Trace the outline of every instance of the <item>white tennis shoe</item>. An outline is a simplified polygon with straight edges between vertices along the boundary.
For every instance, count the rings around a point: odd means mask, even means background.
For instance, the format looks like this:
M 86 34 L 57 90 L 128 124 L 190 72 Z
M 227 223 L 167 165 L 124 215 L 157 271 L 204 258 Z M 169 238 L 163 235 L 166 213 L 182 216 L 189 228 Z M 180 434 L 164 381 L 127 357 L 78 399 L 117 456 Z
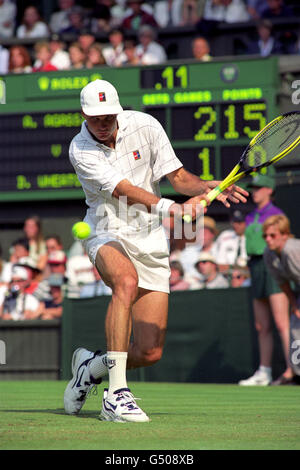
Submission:
M 83 348 L 79 348 L 74 351 L 72 359 L 72 371 L 73 377 L 69 382 L 64 393 L 64 407 L 67 414 L 74 415 L 78 414 L 83 406 L 89 393 L 96 385 L 101 383 L 102 379 L 97 380 L 97 382 L 91 381 L 91 378 L 88 365 L 94 357 L 100 353 L 98 350 L 94 353 Z
M 266 372 L 259 369 L 254 373 L 255 374 L 247 379 L 241 380 L 237 383 L 242 386 L 267 386 L 271 384 L 272 380 L 271 374 L 269 374 Z
M 136 399 L 131 392 L 129 388 L 123 388 L 118 390 L 117 390 L 112 394 L 108 396 L 108 390 L 104 388 L 104 392 L 102 404 L 102 410 L 100 414 L 99 419 L 105 421 L 122 422 L 146 422 L 150 421 L 149 417 L 138 407 L 136 403 Z

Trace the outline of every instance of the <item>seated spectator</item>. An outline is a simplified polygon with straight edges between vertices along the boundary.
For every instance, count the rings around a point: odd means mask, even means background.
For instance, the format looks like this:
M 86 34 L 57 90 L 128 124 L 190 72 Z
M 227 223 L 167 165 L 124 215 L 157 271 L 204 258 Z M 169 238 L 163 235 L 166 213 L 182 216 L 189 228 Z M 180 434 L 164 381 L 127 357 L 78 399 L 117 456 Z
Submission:
M 3 75 L 7 74 L 9 70 L 9 50 L 0 44 L 0 74 Z
M 248 47 L 248 54 L 258 54 L 264 57 L 268 56 L 272 54 L 279 54 L 281 50 L 280 45 L 272 34 L 272 23 L 267 20 L 262 20 L 258 23 L 257 30 L 258 36 L 258 40 L 249 44 Z
M 50 41 L 51 61 L 52 65 L 53 65 L 59 70 L 66 70 L 70 68 L 71 64 L 69 54 L 65 49 L 66 46 L 58 34 L 52 34 Z
M 243 0 L 207 0 L 205 4 L 203 15 L 204 20 L 221 22 L 232 23 L 246 22 L 250 20 L 250 16 L 248 12 L 245 4 Z
M 204 216 L 197 228 L 197 232 L 194 240 L 186 240 L 185 245 L 178 258 L 177 258 L 181 263 L 183 267 L 185 275 L 185 280 L 190 283 L 191 287 L 198 286 L 198 281 L 201 276 L 199 272 L 195 267 L 195 264 L 201 252 L 206 252 L 216 258 L 217 252 L 217 245 L 215 241 L 218 232 L 215 220 L 208 216 Z
M 10 263 L 6 262 L 3 258 L 2 247 L 0 244 L 0 305 L 3 303 L 4 297 L 7 287 L 7 282 L 4 282 L 3 279 L 3 273 L 5 273 L 6 266 Z
M 16 14 L 16 5 L 12 2 L 8 0 L 0 0 L 0 38 L 9 38 L 13 37 L 14 33 Z
M 64 277 L 64 281 L 65 279 L 67 256 L 63 250 L 56 250 L 58 251 L 53 251 L 48 254 L 48 269 L 44 271 L 44 276 L 42 280 L 37 288 L 34 292 L 34 294 L 39 300 L 43 301 L 51 299 L 50 291 L 50 287 L 48 281 L 51 275 L 56 275 Z
M 171 275 L 170 276 L 170 291 L 173 291 L 186 290 L 190 289 L 190 284 L 185 280 L 184 279 L 184 271 L 182 266 L 180 262 L 176 261 L 171 261 L 170 264 Z
M 228 272 L 233 265 L 246 266 L 248 257 L 247 256 L 246 248 L 245 229 L 246 229 L 245 216 L 240 210 L 235 210 L 230 217 L 231 229 L 225 230 L 220 234 L 216 240 L 217 252 L 215 256 L 220 270 L 222 272 Z
M 47 42 L 39 42 L 35 44 L 34 48 L 36 61 L 33 68 L 33 72 L 45 72 L 56 71 L 58 70 L 56 66 L 52 64 L 52 54 L 50 46 L 51 45 Z
M 127 57 L 124 51 L 124 36 L 122 31 L 118 29 L 114 29 L 109 32 L 109 45 L 104 47 L 103 48 L 103 54 L 107 65 L 112 66 L 119 66 L 123 64 L 123 63 L 127 61 Z
M 49 23 L 51 32 L 54 33 L 59 33 L 70 26 L 69 12 L 75 4 L 75 0 L 58 0 L 58 11 L 55 12 L 51 14 Z
M 8 262 L 4 266 L 1 275 L 1 281 L 7 284 L 11 281 L 12 273 L 12 269 L 13 265 L 17 263 L 20 259 L 29 256 L 29 242 L 27 238 L 19 238 L 14 241 L 11 245 L 10 250 L 10 257 Z
M 38 287 L 40 282 L 42 278 L 42 274 L 41 270 L 37 267 L 36 263 L 28 256 L 26 256 L 21 258 L 13 265 L 12 270 L 13 270 L 15 266 L 20 266 L 25 268 L 28 274 L 28 285 L 26 289 L 26 293 L 28 293 L 33 294 Z
M 92 34 L 88 28 L 86 28 L 82 30 L 78 37 L 77 42 L 79 43 L 85 54 L 86 56 L 87 54 L 89 49 L 94 43 L 95 45 L 96 40 L 95 36 Z
M 33 5 L 27 7 L 24 12 L 23 16 L 22 23 L 17 29 L 16 34 L 17 37 L 22 39 L 27 38 L 40 38 L 45 37 L 46 39 L 49 35 L 49 30 L 47 25 L 42 19 L 40 14 L 37 8 Z
M 47 253 L 48 255 L 53 252 L 63 250 L 63 244 L 61 239 L 59 235 L 56 234 L 52 234 L 45 237 L 45 242 Z
M 150 25 L 145 25 L 140 27 L 139 32 L 138 30 L 139 43 L 136 48 L 136 54 L 139 59 L 141 65 L 146 65 L 159 64 L 164 62 L 168 59 L 165 51 L 163 47 L 156 41 L 156 32 Z
M 195 265 L 196 270 L 200 273 L 201 277 L 198 288 L 207 288 L 211 289 L 220 288 L 225 288 L 229 287 L 229 283 L 227 279 L 218 271 L 218 266 L 215 259 L 212 255 L 207 252 L 201 252 L 201 253 L 196 262 Z
M 25 268 L 18 266 L 14 266 L 12 273 L 12 278 L 5 296 L 3 304 L 0 307 L 0 318 L 4 320 L 18 320 L 35 319 L 39 318 L 42 312 L 43 305 L 32 295 L 25 292 L 29 282 L 29 278 L 27 270 Z
M 46 265 L 47 261 L 47 256 L 45 243 L 43 234 L 42 229 L 42 224 L 40 218 L 34 215 L 25 219 L 24 224 L 23 230 L 29 242 L 29 255 L 36 263 L 38 268 L 43 271 Z
M 292 17 L 293 15 L 293 9 L 289 6 L 285 5 L 284 0 L 267 0 L 267 7 L 262 13 L 262 18 L 267 19 L 274 19 L 279 18 Z
M 183 0 L 182 5 L 182 19 L 180 23 L 181 26 L 188 25 L 194 25 L 200 20 L 202 7 L 201 2 L 198 1 L 200 0 Z
M 210 54 L 210 47 L 208 41 L 203 37 L 197 37 L 193 40 L 192 45 L 192 50 L 193 58 L 199 61 L 206 62 L 211 60 L 212 58 Z
M 267 0 L 247 0 L 246 2 L 247 8 L 247 10 L 252 20 L 258 20 L 261 18 L 263 11 L 267 9 L 268 5 Z
M 123 13 L 118 6 L 116 11 L 116 4 L 114 0 L 96 0 L 95 5 L 92 11 L 91 18 L 92 16 L 91 28 L 92 34 L 107 33 L 114 27 L 118 27 L 121 21 L 122 21 Z
M 79 6 L 74 6 L 69 10 L 68 14 L 69 22 L 69 26 L 59 31 L 60 34 L 69 34 L 77 37 L 81 32 L 87 25 L 87 20 L 86 15 L 84 9 Z
M 86 56 L 84 51 L 78 42 L 73 42 L 69 47 L 69 53 L 71 64 L 71 69 L 81 69 L 85 67 Z
M 236 265 L 232 267 L 232 270 L 230 276 L 230 283 L 231 287 L 235 288 L 242 287 L 248 287 L 251 285 L 250 272 L 247 266 L 240 266 Z
M 128 66 L 132 65 L 132 66 L 141 64 L 140 63 L 140 61 L 136 53 L 136 42 L 133 40 L 125 40 L 124 45 L 124 58 L 122 61 L 120 65 L 124 66 Z
M 68 259 L 66 267 L 67 287 L 67 296 L 70 298 L 80 298 L 82 289 L 86 284 L 93 284 L 95 281 L 95 275 L 93 265 L 90 260 L 87 254 L 72 256 L 72 257 Z
M 28 73 L 32 72 L 32 63 L 30 55 L 26 47 L 19 45 L 15 45 L 10 48 L 9 55 L 9 73 L 15 73 L 13 74 L 24 73 Z
M 61 318 L 63 311 L 63 300 L 64 296 L 63 292 L 64 278 L 62 275 L 51 275 L 48 280 L 50 291 L 50 298 L 44 301 L 42 310 L 41 319 L 46 320 L 52 319 Z
M 143 0 L 127 0 L 127 6 L 131 8 L 132 13 L 125 17 L 122 23 L 122 29 L 128 29 L 138 31 L 142 25 L 149 25 L 155 28 L 159 26 L 158 25 L 153 15 L 149 13 L 142 8 Z
M 85 64 L 86 68 L 100 67 L 106 65 L 107 65 L 104 57 L 101 44 L 97 43 L 96 43 L 91 46 L 90 47 L 88 52 L 87 55 L 86 63 Z

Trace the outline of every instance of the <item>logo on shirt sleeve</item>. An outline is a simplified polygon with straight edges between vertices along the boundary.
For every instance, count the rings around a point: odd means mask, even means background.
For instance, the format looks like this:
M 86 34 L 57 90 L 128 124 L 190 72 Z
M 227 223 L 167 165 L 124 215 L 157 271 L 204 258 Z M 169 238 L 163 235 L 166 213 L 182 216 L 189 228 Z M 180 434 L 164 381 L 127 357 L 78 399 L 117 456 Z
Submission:
M 137 151 L 133 151 L 133 155 L 135 160 L 137 160 L 141 159 L 141 156 L 139 150 L 135 150 Z
M 106 100 L 106 96 L 104 92 L 100 92 L 99 95 L 99 101 L 101 102 L 105 102 Z

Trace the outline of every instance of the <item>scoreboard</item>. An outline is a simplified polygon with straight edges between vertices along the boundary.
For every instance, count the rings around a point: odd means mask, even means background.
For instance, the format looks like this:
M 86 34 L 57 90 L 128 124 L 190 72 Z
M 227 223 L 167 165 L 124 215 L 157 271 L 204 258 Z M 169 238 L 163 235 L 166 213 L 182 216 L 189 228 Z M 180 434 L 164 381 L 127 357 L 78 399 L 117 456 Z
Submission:
M 166 131 L 177 155 L 185 167 L 205 180 L 222 179 L 234 165 L 251 138 L 269 121 L 278 115 L 277 98 L 279 83 L 277 58 L 239 60 L 235 62 L 215 61 L 208 63 L 170 63 L 157 66 L 89 69 L 20 75 L 9 75 L 1 78 L 5 83 L 6 99 L 0 105 L 0 134 L 1 140 L 0 163 L 0 197 L 1 201 L 45 199 L 68 199 L 84 197 L 80 184 L 69 161 L 68 152 L 70 141 L 79 132 L 82 121 L 79 99 L 80 90 L 89 82 L 98 78 L 108 80 L 117 88 L 123 108 L 146 112 L 158 119 Z M 171 195 L 173 190 L 164 180 L 161 185 L 163 195 Z M 281 168 L 283 172 L 289 169 Z

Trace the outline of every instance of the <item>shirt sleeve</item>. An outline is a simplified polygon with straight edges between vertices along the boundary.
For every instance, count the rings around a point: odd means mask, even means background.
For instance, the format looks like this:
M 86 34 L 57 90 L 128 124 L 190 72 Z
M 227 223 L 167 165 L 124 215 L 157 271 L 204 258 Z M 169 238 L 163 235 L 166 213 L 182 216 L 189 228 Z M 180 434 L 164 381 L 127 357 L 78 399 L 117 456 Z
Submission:
M 92 192 L 107 191 L 111 196 L 117 184 L 122 180 L 125 179 L 124 175 L 103 159 L 99 158 L 95 152 L 86 150 L 80 151 L 80 158 L 76 158 L 77 151 L 76 144 L 72 143 L 70 149 L 70 161 L 73 166 L 79 180 L 82 185 L 83 189 L 87 189 Z
M 179 159 L 177 157 L 174 151 L 167 135 L 160 123 L 155 119 L 151 117 L 150 126 L 150 140 L 152 148 L 152 153 L 154 165 L 153 166 L 153 172 L 152 181 L 154 182 L 159 181 L 163 177 L 179 168 L 183 166 Z

